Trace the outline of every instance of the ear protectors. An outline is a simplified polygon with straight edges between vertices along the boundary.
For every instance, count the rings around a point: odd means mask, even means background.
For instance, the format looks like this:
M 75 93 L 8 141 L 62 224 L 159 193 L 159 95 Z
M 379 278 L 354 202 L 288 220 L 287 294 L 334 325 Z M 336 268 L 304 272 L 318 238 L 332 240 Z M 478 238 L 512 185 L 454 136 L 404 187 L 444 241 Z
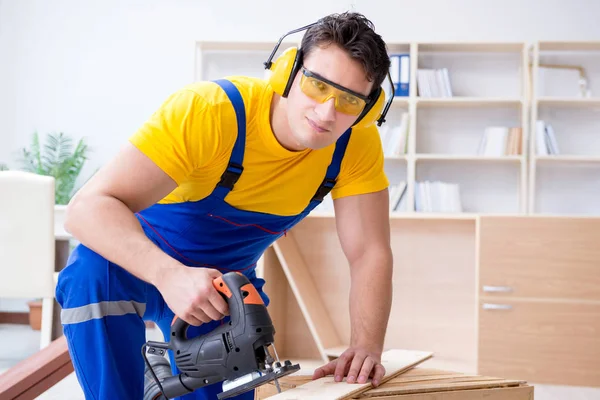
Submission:
M 303 58 L 303 54 L 302 50 L 296 47 L 291 47 L 287 49 L 272 63 L 273 58 L 282 41 L 287 35 L 307 29 L 318 23 L 314 23 L 292 31 L 282 36 L 276 45 L 267 61 L 264 64 L 266 69 L 271 71 L 268 81 L 275 92 L 283 97 L 287 97 L 293 82 L 302 65 Z M 381 87 L 377 87 L 369 96 L 369 101 L 353 125 L 352 128 L 367 128 L 377 122 L 380 127 L 385 120 L 385 116 L 390 106 L 394 96 L 392 95 L 384 107 L 385 99 L 385 92 Z M 388 79 L 392 82 L 388 71 Z
M 299 70 L 302 63 L 301 51 L 300 51 L 295 47 L 290 47 L 283 52 L 272 64 L 271 69 L 272 72 L 269 78 L 269 82 L 275 92 L 283 97 L 287 97 L 288 94 L 295 76 Z

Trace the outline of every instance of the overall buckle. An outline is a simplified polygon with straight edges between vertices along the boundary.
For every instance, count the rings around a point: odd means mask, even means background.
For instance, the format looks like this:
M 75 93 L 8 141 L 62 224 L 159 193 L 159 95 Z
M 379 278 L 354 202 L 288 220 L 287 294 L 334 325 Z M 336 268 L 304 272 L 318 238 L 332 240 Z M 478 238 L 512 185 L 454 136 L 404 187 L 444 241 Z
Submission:
M 244 169 L 242 165 L 233 162 L 229 162 L 228 166 L 222 175 L 218 185 L 226 188 L 232 190 L 234 185 L 238 180 L 242 173 Z
M 325 196 L 332 190 L 336 183 L 336 179 L 325 178 L 318 189 L 314 196 L 312 200 L 322 202 Z

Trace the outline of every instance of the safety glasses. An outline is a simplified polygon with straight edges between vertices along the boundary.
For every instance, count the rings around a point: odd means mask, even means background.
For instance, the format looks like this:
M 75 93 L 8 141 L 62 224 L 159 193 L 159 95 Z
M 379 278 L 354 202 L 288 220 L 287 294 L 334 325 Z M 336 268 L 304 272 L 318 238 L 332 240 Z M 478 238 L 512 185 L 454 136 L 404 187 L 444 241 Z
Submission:
M 301 67 L 302 75 L 300 81 L 300 87 L 303 93 L 319 103 L 323 103 L 333 97 L 335 100 L 335 109 L 342 113 L 354 116 L 358 116 L 372 99 L 343 87 L 315 73 L 308 70 L 304 67 Z

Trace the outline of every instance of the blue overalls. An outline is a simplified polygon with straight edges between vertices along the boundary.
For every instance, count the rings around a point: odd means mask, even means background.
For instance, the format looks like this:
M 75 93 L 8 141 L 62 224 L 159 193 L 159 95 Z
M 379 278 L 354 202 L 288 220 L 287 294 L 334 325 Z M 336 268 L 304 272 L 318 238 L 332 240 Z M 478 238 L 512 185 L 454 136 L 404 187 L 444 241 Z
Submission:
M 146 340 L 144 320 L 155 321 L 168 341 L 173 314 L 156 288 L 80 244 L 73 251 L 64 270 L 60 274 L 55 296 L 62 307 L 61 318 L 76 373 L 87 399 L 136 400 L 143 397 L 144 364 L 140 349 Z M 281 216 L 237 209 L 226 202 L 225 198 L 242 173 L 246 134 L 246 119 L 243 99 L 235 86 L 227 80 L 217 80 L 233 104 L 237 119 L 238 135 L 226 170 L 212 193 L 200 201 L 171 204 L 156 204 L 136 214 L 147 236 L 166 253 L 187 266 L 213 268 L 222 272 L 239 271 L 249 278 L 267 305 L 270 300 L 262 289 L 265 281 L 257 277 L 255 271 L 256 263 L 267 248 L 313 210 L 333 187 L 350 137 L 351 129 L 344 133 L 338 141 L 324 180 L 303 212 L 294 216 Z M 222 385 L 218 383 L 200 389 L 179 399 L 216 399 L 216 394 L 222 392 Z M 221 320 L 188 329 L 188 337 L 206 333 L 217 327 Z M 254 391 L 235 397 L 238 399 L 254 399 Z M 178 372 L 171 357 L 174 375 Z

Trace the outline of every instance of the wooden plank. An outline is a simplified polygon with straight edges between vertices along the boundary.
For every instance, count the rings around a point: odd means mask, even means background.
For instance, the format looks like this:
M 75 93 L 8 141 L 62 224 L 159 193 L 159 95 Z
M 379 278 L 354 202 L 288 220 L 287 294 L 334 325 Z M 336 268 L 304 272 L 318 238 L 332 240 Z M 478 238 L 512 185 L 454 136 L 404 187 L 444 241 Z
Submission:
M 29 388 L 14 399 L 15 400 L 27 400 L 34 399 L 41 395 L 56 384 L 61 381 L 67 376 L 73 372 L 73 366 L 70 362 L 57 369 L 54 371 L 44 379 L 39 381 L 33 386 Z
M 427 383 L 405 386 L 393 385 L 380 388 L 371 389 L 368 394 L 364 394 L 361 398 L 367 398 L 384 396 L 436 392 L 477 389 L 494 388 L 514 386 L 519 386 L 523 381 L 498 379 L 486 381 L 480 381 L 476 376 L 472 379 L 463 382 L 459 381 Z
M 36 393 L 36 387 L 46 390 L 65 377 L 73 371 L 73 367 L 71 361 L 65 337 L 63 335 L 45 348 L 17 364 L 0 376 L 0 398 L 8 400 L 22 398 L 34 398 L 32 397 L 21 397 L 28 393 Z
M 273 396 L 269 399 L 278 400 L 316 399 L 323 400 L 332 400 L 345 399 L 356 395 L 371 389 L 372 385 L 370 381 L 364 384 L 350 384 L 345 381 L 339 382 L 335 382 L 333 376 L 328 376 L 323 378 L 315 380 Z M 431 352 L 414 351 L 395 349 L 384 352 L 382 356 L 382 363 L 386 370 L 386 374 L 380 384 L 382 385 L 394 377 L 412 368 L 433 356 Z
M 0 323 L 5 324 L 16 324 L 29 325 L 29 312 L 0 312 Z
M 317 346 L 324 362 L 329 361 L 324 349 L 340 346 L 342 344 L 337 336 L 337 332 L 322 302 L 319 294 L 301 254 L 292 232 L 288 232 L 286 236 L 279 239 L 272 245 L 279 259 L 282 268 L 288 280 L 290 286 Z
M 422 393 L 410 395 L 403 394 L 388 396 L 373 397 L 368 400 L 534 400 L 534 386 L 523 386 L 521 387 L 483 389 L 475 389 L 466 391 L 462 390 L 458 391 L 444 392 Z

